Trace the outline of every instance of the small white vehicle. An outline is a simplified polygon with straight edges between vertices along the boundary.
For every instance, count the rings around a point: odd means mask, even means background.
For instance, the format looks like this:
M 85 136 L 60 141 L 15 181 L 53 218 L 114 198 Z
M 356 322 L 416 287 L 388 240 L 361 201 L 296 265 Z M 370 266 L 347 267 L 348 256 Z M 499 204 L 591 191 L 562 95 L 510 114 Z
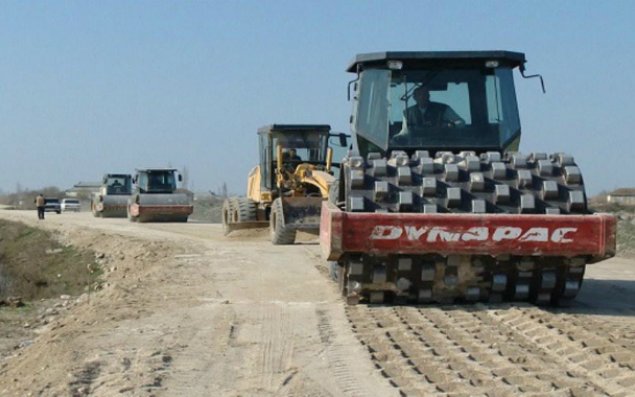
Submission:
M 58 198 L 54 198 L 46 197 L 45 200 L 45 212 L 55 212 L 58 214 L 62 213 L 61 212 L 61 208 L 60 201 Z
M 80 203 L 78 199 L 69 198 L 65 198 L 61 200 L 60 208 L 61 207 L 61 212 L 66 212 L 70 211 L 79 212 L 81 207 Z

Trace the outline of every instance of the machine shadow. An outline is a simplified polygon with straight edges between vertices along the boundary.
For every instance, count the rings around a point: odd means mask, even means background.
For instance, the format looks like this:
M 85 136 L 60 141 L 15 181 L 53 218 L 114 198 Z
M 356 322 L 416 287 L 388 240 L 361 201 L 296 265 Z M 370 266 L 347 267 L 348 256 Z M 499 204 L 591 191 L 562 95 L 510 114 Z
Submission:
M 576 313 L 587 314 L 625 316 L 635 316 L 635 280 L 618 280 L 584 279 L 582 287 L 575 300 L 566 307 L 548 307 L 544 309 L 555 313 L 578 314 Z
M 585 279 L 578 295 L 575 300 L 558 306 L 549 305 L 537 307 L 554 314 L 571 314 L 635 317 L 635 280 L 611 280 Z M 484 307 L 482 303 L 464 303 L 446 304 L 438 303 L 406 305 L 421 308 L 438 307 L 444 310 L 455 310 L 473 312 L 484 310 L 508 310 L 515 307 L 529 307 L 534 305 L 528 302 L 503 302 L 494 304 L 486 303 Z M 377 305 L 369 305 L 370 308 L 395 307 L 399 304 L 379 304 Z

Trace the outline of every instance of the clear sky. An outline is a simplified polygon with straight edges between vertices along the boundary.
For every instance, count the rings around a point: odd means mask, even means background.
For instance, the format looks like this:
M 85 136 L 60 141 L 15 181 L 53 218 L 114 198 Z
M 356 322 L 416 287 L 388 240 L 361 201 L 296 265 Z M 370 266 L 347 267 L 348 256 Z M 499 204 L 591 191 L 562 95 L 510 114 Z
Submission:
M 548 93 L 543 95 L 538 81 L 515 76 L 523 130 L 522 152 L 569 152 L 581 166 L 589 194 L 624 186 L 635 186 L 635 1 L 552 1 L 377 1 L 242 0 L 228 1 L 0 1 L 0 189 L 10 193 L 18 187 L 34 189 L 52 185 L 65 189 L 80 181 L 97 181 L 104 172 L 132 172 L 136 167 L 159 166 L 187 167 L 195 191 L 217 190 L 225 182 L 232 193 L 245 193 L 247 171 L 258 162 L 256 128 L 269 123 L 330 123 L 335 131 L 347 131 L 351 105 L 346 98 L 347 83 L 353 77 L 344 70 L 355 53 L 394 50 L 508 50 L 526 52 L 528 73 L 542 73 Z

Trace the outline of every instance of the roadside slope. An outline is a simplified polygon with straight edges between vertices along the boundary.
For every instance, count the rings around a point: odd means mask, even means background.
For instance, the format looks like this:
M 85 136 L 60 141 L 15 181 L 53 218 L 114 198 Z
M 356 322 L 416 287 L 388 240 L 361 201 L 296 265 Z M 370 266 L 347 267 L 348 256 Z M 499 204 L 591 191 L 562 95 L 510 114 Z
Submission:
M 105 282 L 103 289 L 89 297 L 84 295 L 65 313 L 53 318 L 39 330 L 38 337 L 0 366 L 0 395 L 7 395 L 169 395 L 338 396 L 397 395 L 397 391 L 375 369 L 369 357 L 352 333 L 342 305 L 335 289 L 314 265 L 315 246 L 299 245 L 282 249 L 272 246 L 262 235 L 238 238 L 224 238 L 218 225 L 184 224 L 132 224 L 124 220 L 110 219 L 94 220 L 87 213 L 49 216 L 40 226 L 56 231 L 59 238 L 104 254 Z M 38 224 L 31 213 L 0 211 L 0 217 Z

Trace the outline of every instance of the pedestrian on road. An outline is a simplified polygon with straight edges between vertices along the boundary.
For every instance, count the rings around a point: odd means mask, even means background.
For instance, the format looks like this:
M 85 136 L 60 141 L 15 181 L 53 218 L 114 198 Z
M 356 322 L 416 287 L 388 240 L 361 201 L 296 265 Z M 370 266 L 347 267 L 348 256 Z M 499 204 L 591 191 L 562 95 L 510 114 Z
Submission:
M 35 199 L 34 201 L 36 205 L 37 209 L 38 219 L 43 220 L 44 220 L 45 208 L 45 201 L 44 196 L 40 193 Z

